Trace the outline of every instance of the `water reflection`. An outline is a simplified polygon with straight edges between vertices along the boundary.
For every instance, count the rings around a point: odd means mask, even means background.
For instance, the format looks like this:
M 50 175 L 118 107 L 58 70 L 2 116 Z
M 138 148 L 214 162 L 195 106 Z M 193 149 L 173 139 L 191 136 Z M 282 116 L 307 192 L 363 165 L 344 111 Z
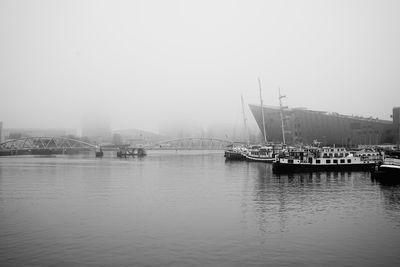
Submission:
M 400 212 L 400 205 L 399 207 L 400 201 L 400 185 L 388 186 L 390 185 L 380 185 L 381 191 L 384 198 L 386 208 L 390 210 L 399 210 Z
M 395 186 L 400 186 L 400 177 L 381 177 L 376 178 L 371 175 L 371 181 L 374 183 L 379 184 L 385 186 L 392 186 L 397 187 Z
M 286 227 L 287 216 L 288 216 L 286 204 L 286 190 L 285 185 L 279 182 L 276 177 L 272 175 L 272 164 L 259 163 L 253 162 L 255 163 L 250 163 L 251 167 L 256 167 L 257 173 L 255 180 L 253 194 L 253 201 L 258 223 L 259 229 L 263 233 L 280 231 L 281 232 L 285 231 Z
M 340 184 L 347 183 L 351 182 L 352 177 L 350 172 L 312 172 L 308 173 L 301 173 L 279 174 L 272 174 L 280 183 L 295 184 L 301 186 L 316 186 L 324 184 L 326 185 L 331 184 Z
M 397 250 L 400 245 L 399 225 L 400 219 L 399 187 L 387 187 L 371 181 L 368 173 L 356 172 L 306 173 L 298 174 L 274 175 L 270 164 L 251 162 L 224 162 L 223 155 L 194 152 L 180 153 L 153 152 L 143 159 L 89 158 L 65 158 L 3 159 L 0 164 L 0 265 L 28 266 L 33 265 L 55 265 L 68 262 L 74 265 L 155 265 L 190 266 L 195 265 L 232 266 L 251 265 L 318 266 L 330 261 L 334 265 L 364 266 L 400 262 Z
M 388 181 L 382 180 L 378 180 L 371 178 L 372 182 L 379 185 L 381 196 L 382 204 L 384 208 L 385 212 L 385 217 L 393 221 L 400 229 L 400 222 L 398 219 L 398 215 L 400 212 L 400 182 L 392 180 Z
M 381 178 L 375 178 L 371 175 L 371 183 L 379 186 L 383 200 L 385 208 L 385 209 L 390 211 L 393 210 L 400 210 L 400 180 L 398 177 L 394 177 L 389 179 Z
M 358 205 L 365 204 L 368 200 L 367 195 L 361 195 L 362 191 L 374 190 L 365 183 L 369 174 L 364 172 L 328 172 L 306 173 L 278 174 L 272 174 L 272 165 L 263 163 L 251 163 L 250 166 L 256 170 L 254 182 L 253 197 L 253 203 L 259 228 L 261 232 L 289 232 L 299 227 L 299 225 L 317 224 L 326 220 L 326 216 L 332 213 L 333 210 L 352 216 L 363 216 L 363 210 L 351 213 L 345 210 L 347 208 L 353 209 Z

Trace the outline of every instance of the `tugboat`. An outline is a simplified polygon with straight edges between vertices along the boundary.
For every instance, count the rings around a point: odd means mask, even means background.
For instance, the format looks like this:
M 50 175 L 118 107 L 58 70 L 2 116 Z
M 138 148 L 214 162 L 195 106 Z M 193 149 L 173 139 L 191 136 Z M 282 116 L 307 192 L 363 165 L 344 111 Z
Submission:
M 387 151 L 384 155 L 383 160 L 372 172 L 372 178 L 385 180 L 390 181 L 395 181 L 400 182 L 400 150 L 395 150 L 397 151 Z
M 351 153 L 342 147 L 331 147 L 315 148 L 311 147 L 309 148 L 303 148 L 289 151 L 289 155 L 280 156 L 273 164 L 273 172 L 278 173 L 326 171 L 372 171 L 376 165 L 376 158 L 371 159 L 367 156 L 363 156 Z

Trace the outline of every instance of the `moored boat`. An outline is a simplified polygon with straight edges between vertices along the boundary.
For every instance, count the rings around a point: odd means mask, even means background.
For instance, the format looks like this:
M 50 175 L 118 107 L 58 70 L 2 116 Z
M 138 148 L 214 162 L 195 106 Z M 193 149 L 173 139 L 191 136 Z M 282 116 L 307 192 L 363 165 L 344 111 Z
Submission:
M 351 153 L 342 147 L 331 147 L 315 148 L 312 147 L 308 148 L 297 149 L 290 151 L 288 155 L 280 156 L 273 164 L 273 172 L 277 173 L 284 172 L 302 172 L 325 171 L 369 171 L 375 168 L 376 162 L 376 158 L 368 158 L 368 156 L 363 156 Z
M 389 151 L 384 154 L 384 156 L 383 160 L 372 172 L 372 177 L 378 179 L 392 180 L 396 180 L 400 183 L 400 150 L 398 151 Z
M 238 146 L 230 145 L 225 149 L 224 154 L 224 156 L 226 160 L 245 160 L 246 158 L 245 156 L 247 152 L 247 148 L 242 146 Z
M 272 145 L 260 146 L 262 145 L 253 145 L 248 149 L 248 153 L 246 154 L 245 155 L 246 159 L 250 161 L 255 161 L 271 163 L 274 161 L 276 156 L 282 150 L 278 150 Z

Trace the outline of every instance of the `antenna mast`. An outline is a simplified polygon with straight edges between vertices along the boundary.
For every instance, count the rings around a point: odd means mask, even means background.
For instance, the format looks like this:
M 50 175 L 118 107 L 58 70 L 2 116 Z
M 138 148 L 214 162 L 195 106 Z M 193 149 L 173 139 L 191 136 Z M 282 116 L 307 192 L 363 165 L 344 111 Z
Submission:
M 283 142 L 284 145 L 285 143 L 285 135 L 284 122 L 283 109 L 284 108 L 282 104 L 282 98 L 283 98 L 287 97 L 285 95 L 281 95 L 280 88 L 278 88 L 279 92 L 279 100 L 280 110 L 281 126 Z
M 245 114 L 244 104 L 243 95 L 241 95 L 242 112 L 243 114 L 244 128 L 246 136 L 247 144 L 248 146 L 249 144 L 249 136 L 247 126 L 247 120 Z
M 264 142 L 267 143 L 266 133 L 265 120 L 264 114 L 263 103 L 261 89 L 261 82 L 259 77 L 258 80 L 259 86 L 260 98 L 261 106 L 262 120 L 263 128 Z

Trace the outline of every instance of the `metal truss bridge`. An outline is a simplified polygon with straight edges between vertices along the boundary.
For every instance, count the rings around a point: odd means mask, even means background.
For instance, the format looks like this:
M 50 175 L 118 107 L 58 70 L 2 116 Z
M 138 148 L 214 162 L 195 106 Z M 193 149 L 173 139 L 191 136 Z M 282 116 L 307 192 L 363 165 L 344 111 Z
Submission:
M 74 139 L 62 137 L 27 137 L 18 139 L 10 140 L 0 143 L 0 155 L 10 155 L 33 154 L 52 154 L 73 153 L 85 151 L 92 151 L 100 148 L 96 145 Z
M 179 139 L 174 139 L 161 141 L 150 144 L 143 146 L 147 149 L 162 150 L 223 150 L 228 145 L 232 144 L 234 142 L 226 139 L 206 138 L 181 138 Z
M 166 140 L 156 142 L 148 144 L 134 145 L 125 144 L 123 145 L 107 145 L 101 146 L 74 139 L 63 137 L 27 137 L 13 140 L 8 140 L 0 144 L 0 155 L 20 155 L 35 154 L 39 155 L 56 154 L 64 154 L 77 153 L 87 151 L 94 151 L 102 148 L 106 150 L 113 148 L 120 150 L 121 149 L 126 149 L 129 147 L 143 148 L 147 150 L 222 150 L 226 148 L 226 146 L 234 143 L 233 141 L 225 139 L 209 138 L 185 138 Z

